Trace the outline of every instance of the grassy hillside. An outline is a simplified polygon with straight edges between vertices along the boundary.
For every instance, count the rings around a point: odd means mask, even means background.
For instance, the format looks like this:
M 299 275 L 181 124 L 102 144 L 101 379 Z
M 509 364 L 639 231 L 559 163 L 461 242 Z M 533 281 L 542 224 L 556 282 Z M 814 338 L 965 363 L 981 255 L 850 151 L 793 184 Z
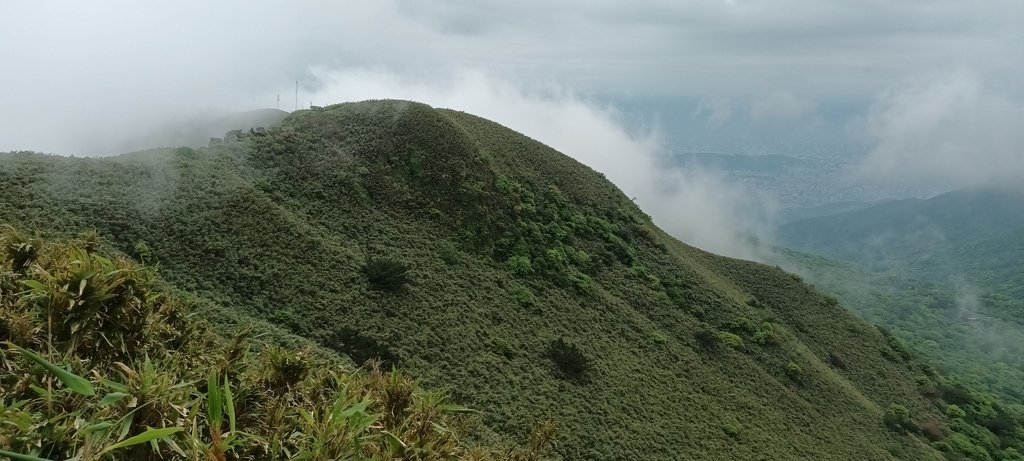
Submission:
M 952 386 L 912 356 L 899 341 L 858 318 L 781 269 L 710 255 L 670 238 L 602 175 L 531 139 L 475 116 L 403 101 L 377 101 L 298 111 L 268 132 L 214 148 L 156 151 L 105 159 L 75 159 L 20 153 L 0 157 L 0 216 L 4 222 L 62 237 L 97 228 L 115 250 L 155 266 L 176 289 L 223 309 L 209 311 L 212 323 L 262 318 L 360 363 L 371 356 L 410 372 L 426 386 L 448 388 L 454 400 L 484 412 L 481 439 L 505 445 L 526 438 L 537 423 L 551 418 L 559 425 L 556 453 L 564 459 L 943 459 L 1013 459 L 1022 421 L 994 401 L 980 401 Z M 996 416 L 1006 424 L 984 426 Z
M 104 459 L 324 459 L 537 460 L 549 452 L 552 425 L 541 425 L 524 448 L 501 449 L 470 445 L 464 438 L 473 411 L 447 402 L 445 394 L 423 391 L 409 378 L 395 371 L 388 374 L 372 363 L 365 372 L 351 372 L 337 356 L 308 344 L 297 350 L 278 346 L 260 322 L 238 331 L 232 338 L 221 336 L 190 315 L 188 305 L 165 291 L 152 270 L 97 253 L 98 241 L 94 234 L 72 243 L 56 244 L 10 231 L 0 232 L 0 340 L 6 344 L 0 351 L 0 458 L 22 460 L 59 459 L 99 460 Z

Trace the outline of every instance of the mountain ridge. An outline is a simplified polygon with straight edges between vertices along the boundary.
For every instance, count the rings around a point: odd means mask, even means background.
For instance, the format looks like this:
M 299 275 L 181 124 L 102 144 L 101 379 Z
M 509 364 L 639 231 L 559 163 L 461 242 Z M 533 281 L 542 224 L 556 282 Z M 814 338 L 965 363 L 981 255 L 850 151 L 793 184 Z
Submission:
M 428 386 L 449 387 L 455 400 L 485 411 L 486 439 L 519 440 L 539 419 L 555 419 L 562 431 L 556 450 L 564 459 L 725 459 L 767 457 L 774 459 L 941 459 L 940 452 L 961 453 L 982 443 L 977 435 L 956 447 L 933 445 L 914 424 L 933 420 L 955 427 L 944 411 L 947 384 L 888 334 L 866 323 L 782 269 L 712 255 L 672 239 L 601 174 L 533 140 L 479 117 L 405 101 L 370 101 L 297 111 L 273 128 L 237 143 L 109 159 L 73 159 L 22 154 L 0 157 L 0 214 L 5 222 L 60 235 L 91 227 L 110 237 L 115 250 L 158 265 L 168 282 L 229 312 L 265 319 L 354 359 L 378 356 L 417 375 Z M 383 260 L 407 268 L 409 281 L 392 291 L 375 286 L 367 271 Z M 886 422 L 907 413 L 895 430 Z

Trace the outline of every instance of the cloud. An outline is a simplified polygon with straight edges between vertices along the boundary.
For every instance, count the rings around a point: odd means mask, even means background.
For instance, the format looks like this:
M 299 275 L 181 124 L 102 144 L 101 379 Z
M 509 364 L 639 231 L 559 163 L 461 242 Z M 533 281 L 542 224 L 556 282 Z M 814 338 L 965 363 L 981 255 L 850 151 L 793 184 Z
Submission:
M 705 97 L 700 100 L 691 114 L 691 118 L 700 119 L 706 119 L 708 126 L 712 128 L 720 127 L 732 120 L 735 114 L 734 102 L 730 98 L 718 97 Z
M 427 75 L 465 66 L 516 80 L 552 80 L 585 95 L 654 100 L 681 98 L 697 101 L 711 94 L 740 102 L 779 88 L 799 89 L 799 96 L 824 104 L 830 100 L 867 100 L 890 83 L 925 70 L 960 65 L 986 73 L 993 88 L 1017 89 L 1024 64 L 1019 51 L 1024 35 L 1017 20 L 1024 15 L 1024 1 L 1002 0 L 966 5 L 962 1 L 902 2 L 867 0 L 869 4 L 814 0 L 703 2 L 629 1 L 485 2 L 385 0 L 361 3 L 302 0 L 291 2 L 228 0 L 214 3 L 189 0 L 165 3 L 112 0 L 98 4 L 70 3 L 57 8 L 38 2 L 6 2 L 2 9 L 0 96 L 0 150 L 31 149 L 64 153 L 113 152 L 109 139 L 152 130 L 199 112 L 214 113 L 275 106 L 276 94 L 282 95 L 282 109 L 293 108 L 292 87 L 297 79 L 307 88 L 313 84 L 306 70 L 319 66 L 355 69 L 384 67 L 405 75 Z M 775 117 L 802 112 L 798 100 L 785 111 L 765 106 L 756 113 Z
M 1024 132 L 1019 125 L 1024 118 L 1024 105 L 989 89 L 980 75 L 969 71 L 960 71 L 947 75 L 919 80 L 885 92 L 856 127 L 872 142 L 873 147 L 861 166 L 862 171 L 870 175 L 892 178 L 913 178 L 942 181 L 955 187 L 974 186 L 996 183 L 1018 183 L 1024 180 Z
M 620 115 L 614 108 L 590 101 L 556 84 L 530 85 L 493 76 L 477 70 L 454 71 L 449 78 L 429 80 L 404 76 L 383 69 L 337 70 L 321 68 L 312 71 L 319 81 L 314 100 L 335 101 L 393 98 L 417 100 L 438 107 L 447 107 L 472 113 L 495 121 L 540 141 L 599 171 L 631 197 L 667 231 L 684 241 L 713 252 L 744 258 L 758 258 L 758 252 L 747 238 L 762 231 L 767 214 L 764 200 L 750 196 L 728 183 L 722 175 L 702 170 L 682 170 L 664 167 L 662 138 L 657 127 L 629 131 L 620 122 Z
M 773 197 L 766 195 L 758 195 L 744 190 L 720 172 L 696 168 L 682 169 L 677 168 L 661 170 L 656 180 L 660 186 L 657 194 L 649 207 L 643 208 L 655 218 L 656 223 L 676 238 L 713 253 L 763 262 L 767 261 L 773 250 L 762 242 L 771 241 L 770 233 L 778 211 L 778 205 Z
M 791 121 L 814 115 L 818 105 L 812 100 L 797 96 L 787 91 L 777 91 L 758 98 L 751 103 L 750 116 L 754 121 Z

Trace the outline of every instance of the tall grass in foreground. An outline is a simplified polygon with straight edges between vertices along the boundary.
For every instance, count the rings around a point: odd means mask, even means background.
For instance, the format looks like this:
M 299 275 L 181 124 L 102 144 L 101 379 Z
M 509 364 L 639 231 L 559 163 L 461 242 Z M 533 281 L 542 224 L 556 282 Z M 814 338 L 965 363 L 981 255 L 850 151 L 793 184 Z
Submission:
M 27 460 L 187 459 L 414 460 L 542 460 L 553 446 L 554 424 L 540 424 L 524 447 L 504 448 L 471 445 L 465 437 L 478 418 L 478 412 L 450 403 L 444 394 L 420 389 L 413 380 L 397 371 L 386 372 L 373 362 L 358 372 L 347 371 L 338 363 L 307 350 L 292 350 L 260 343 L 243 330 L 229 340 L 214 334 L 206 324 L 189 316 L 185 305 L 162 291 L 153 271 L 119 258 L 109 258 L 96 253 L 95 234 L 78 243 L 51 244 L 9 229 L 0 231 L 0 458 Z

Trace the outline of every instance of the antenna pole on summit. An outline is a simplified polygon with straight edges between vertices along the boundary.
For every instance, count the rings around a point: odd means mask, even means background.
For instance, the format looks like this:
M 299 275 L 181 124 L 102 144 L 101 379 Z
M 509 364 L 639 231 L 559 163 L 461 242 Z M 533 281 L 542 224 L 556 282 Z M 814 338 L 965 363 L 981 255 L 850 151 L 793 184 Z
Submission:
M 295 86 L 295 110 L 298 110 L 299 99 L 298 96 L 298 82 L 296 79 Z
M 277 109 L 280 110 L 280 94 L 277 94 Z

